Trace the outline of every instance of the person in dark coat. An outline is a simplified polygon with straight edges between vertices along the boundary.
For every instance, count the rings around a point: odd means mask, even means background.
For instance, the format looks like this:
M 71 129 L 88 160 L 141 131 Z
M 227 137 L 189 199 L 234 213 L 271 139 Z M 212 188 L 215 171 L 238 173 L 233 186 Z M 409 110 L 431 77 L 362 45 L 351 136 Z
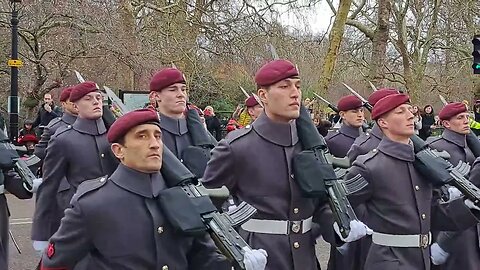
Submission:
M 68 87 L 63 89 L 60 96 L 60 101 L 64 112 L 63 115 L 52 120 L 44 129 L 41 137 L 39 143 L 35 146 L 35 150 L 34 154 L 41 159 L 45 159 L 45 151 L 47 147 L 49 141 L 52 135 L 54 135 L 57 130 L 64 127 L 73 125 L 77 117 L 78 112 L 74 105 L 70 100 L 70 94 L 73 88 L 74 87 Z
M 102 117 L 102 107 L 103 97 L 94 82 L 85 82 L 75 86 L 70 95 L 70 101 L 74 103 L 78 111 L 78 117 L 74 124 L 58 130 L 49 140 L 43 167 L 43 183 L 38 192 L 36 207 L 33 218 L 32 233 L 32 240 L 34 240 L 34 248 L 38 251 L 42 251 L 51 235 L 57 230 L 63 215 L 63 210 L 69 207 L 69 202 L 79 186 L 83 181 L 106 175 L 111 175 L 118 165 L 118 160 L 114 158 L 106 138 L 107 132 Z M 63 190 L 62 183 L 68 185 L 67 192 L 58 192 Z M 63 181 L 64 177 L 67 181 Z
M 480 252 L 478 230 L 478 226 L 474 226 L 462 232 L 441 232 L 437 238 L 437 243 L 432 245 L 432 262 L 437 265 L 442 265 L 442 270 L 453 270 L 460 269 L 471 270 L 478 269 L 480 265 Z M 450 162 L 455 165 L 460 161 L 473 165 L 475 158 L 472 152 L 466 142 L 466 135 L 470 132 L 469 123 L 469 113 L 465 105 L 459 102 L 446 104 L 439 113 L 439 117 L 442 122 L 444 129 L 441 137 L 432 139 L 429 143 L 432 148 L 441 151 L 447 151 L 450 155 Z
M 43 98 L 44 103 L 41 104 L 36 118 L 34 122 L 33 123 L 33 128 L 46 126 L 52 120 L 57 117 L 61 117 L 62 113 L 61 108 L 55 105 L 53 101 L 52 95 L 50 93 L 46 93 L 45 95 L 44 93 L 44 100 Z
M 171 269 L 180 270 L 201 269 L 231 270 L 231 263 L 219 253 L 208 233 L 192 237 L 175 231 L 162 211 L 157 198 L 161 191 L 168 189 L 161 173 L 163 145 L 161 138 L 160 122 L 156 112 L 147 108 L 128 113 L 118 119 L 111 127 L 107 135 L 113 152 L 121 163 L 110 177 L 105 176 L 84 182 L 78 187 L 78 191 L 72 200 L 72 207 L 67 209 L 59 231 L 52 236 L 42 257 L 41 270 L 93 269 L 114 270 L 120 269 L 131 270 L 161 270 Z M 265 251 L 247 251 L 244 262 L 248 269 L 263 270 L 266 263 Z M 264 263 L 258 264 L 257 259 L 261 259 Z M 81 266 L 77 264 L 86 257 Z M 126 217 L 135 222 L 129 222 Z M 253 268 L 252 263 L 256 264 Z
M 207 129 L 218 142 L 222 139 L 222 127 L 221 122 L 215 114 L 213 107 L 209 106 L 207 106 L 204 111 L 205 120 L 207 128 Z
M 346 156 L 348 151 L 355 140 L 361 133 L 361 128 L 365 119 L 364 117 L 363 104 L 358 98 L 353 95 L 349 95 L 341 98 L 338 102 L 337 106 L 341 118 L 342 124 L 339 130 L 329 132 L 325 138 L 330 152 L 334 156 L 342 158 Z
M 185 77 L 182 72 L 175 68 L 165 68 L 156 73 L 152 78 L 150 84 L 150 88 L 152 99 L 156 101 L 156 106 L 161 118 L 162 139 L 165 145 L 181 160 L 183 150 L 193 144 L 187 126 L 187 121 L 185 117 L 185 113 L 187 109 L 187 98 Z M 212 143 L 216 144 L 216 140 L 212 137 Z
M 423 114 L 421 115 L 422 119 L 422 127 L 419 131 L 419 137 L 420 137 L 424 140 L 431 136 L 432 132 L 431 127 L 436 124 L 435 123 L 435 116 L 433 108 L 431 105 L 426 105 L 423 110 Z
M 292 157 L 301 151 L 301 143 L 298 138 L 295 119 L 299 117 L 301 100 L 300 81 L 295 65 L 285 60 L 275 60 L 264 65 L 256 74 L 255 78 L 258 88 L 258 96 L 264 106 L 264 112 L 249 126 L 229 133 L 212 152 L 212 157 L 207 166 L 202 182 L 206 188 L 217 188 L 225 185 L 233 196 L 252 205 L 258 210 L 254 217 L 241 226 L 239 233 L 252 247 L 265 249 L 268 254 L 267 270 L 315 270 L 319 268 L 315 253 L 316 238 L 322 235 L 325 240 L 333 244 L 339 244 L 335 233 L 332 229 L 333 220 L 331 211 L 327 203 L 318 199 L 303 197 L 297 184 L 292 169 Z M 365 226 L 360 224 L 361 229 L 365 230 Z
M 439 203 L 439 199 L 433 197 L 432 184 L 414 168 L 413 163 L 415 157 L 410 138 L 414 133 L 414 118 L 408 96 L 403 94 L 394 94 L 383 98 L 377 102 L 372 111 L 372 119 L 376 121 L 384 135 L 376 150 L 357 158 L 347 175 L 345 179 L 359 178 L 364 180 L 369 184 L 348 196 L 353 207 L 359 204 L 365 204 L 367 211 L 366 223 L 373 230 L 372 241 L 364 267 L 369 270 L 382 270 L 405 269 L 430 270 L 430 257 L 431 229 L 450 230 L 463 230 L 478 223 L 479 210 L 472 202 L 461 197 L 445 203 Z

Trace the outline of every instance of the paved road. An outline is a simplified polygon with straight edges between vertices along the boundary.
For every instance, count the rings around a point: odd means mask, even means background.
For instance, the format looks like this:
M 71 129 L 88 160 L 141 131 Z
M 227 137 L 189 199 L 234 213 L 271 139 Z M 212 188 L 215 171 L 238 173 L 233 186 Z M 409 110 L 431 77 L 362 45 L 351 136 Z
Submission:
M 10 222 L 10 228 L 23 254 L 18 254 L 17 250 L 10 240 L 10 270 L 30 270 L 35 269 L 39 259 L 32 247 L 30 238 L 31 224 L 31 220 L 34 209 L 34 199 L 26 200 L 19 200 L 11 195 L 7 195 L 8 200 L 11 213 Z M 323 269 L 326 269 L 326 263 L 328 260 L 328 254 L 329 250 L 326 244 L 322 242 L 317 245 L 317 252 Z

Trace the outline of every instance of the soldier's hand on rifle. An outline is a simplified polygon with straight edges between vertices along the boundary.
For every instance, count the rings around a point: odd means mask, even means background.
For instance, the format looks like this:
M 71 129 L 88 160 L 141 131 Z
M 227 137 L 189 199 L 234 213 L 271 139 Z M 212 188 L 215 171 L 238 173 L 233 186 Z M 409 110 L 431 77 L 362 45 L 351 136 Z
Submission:
M 38 188 L 43 181 L 42 178 L 37 178 L 33 180 L 33 186 L 30 190 L 24 182 L 23 187 L 28 191 L 32 193 L 36 193 L 38 189 Z
M 34 249 L 39 255 L 41 257 L 44 251 L 47 247 L 49 242 L 47 241 L 33 241 L 33 247 Z
M 448 189 L 449 197 L 449 201 L 452 201 L 459 198 L 463 195 L 456 187 L 449 187 Z
M 433 243 L 431 247 L 431 260 L 434 265 L 440 265 L 445 263 L 449 256 L 449 253 L 448 253 L 441 248 L 437 243 Z
M 475 205 L 470 199 L 466 199 L 464 202 L 467 207 L 472 210 L 475 210 L 480 211 L 480 208 Z
M 374 231 L 371 229 L 366 225 L 362 222 L 357 220 L 353 220 L 351 221 L 350 222 L 350 231 L 347 237 L 343 238 L 341 233 L 340 232 L 338 224 L 335 222 L 333 225 L 335 231 L 340 238 L 343 242 L 352 242 L 360 239 L 367 235 L 371 235 Z
M 248 270 L 264 270 L 266 266 L 267 262 L 267 259 L 268 255 L 266 251 L 262 249 L 255 249 L 253 250 L 248 247 L 244 247 L 243 250 L 245 251 L 244 258 L 245 269 Z

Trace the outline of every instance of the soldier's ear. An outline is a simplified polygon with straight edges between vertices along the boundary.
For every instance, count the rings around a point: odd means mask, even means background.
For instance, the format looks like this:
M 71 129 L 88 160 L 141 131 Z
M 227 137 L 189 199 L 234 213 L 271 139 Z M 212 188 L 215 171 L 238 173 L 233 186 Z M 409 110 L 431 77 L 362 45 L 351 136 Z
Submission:
M 111 149 L 114 155 L 120 160 L 122 160 L 124 156 L 123 147 L 121 144 L 117 143 L 113 143 L 111 146 Z
M 378 126 L 383 129 L 387 128 L 388 124 L 386 120 L 383 118 L 379 118 L 377 121 Z
M 268 91 L 268 90 L 262 87 L 263 88 L 258 89 L 257 94 L 257 95 L 263 104 L 267 104 L 268 103 L 267 100 L 266 96 Z
M 446 128 L 451 128 L 451 126 L 449 122 L 450 121 L 444 120 L 441 121 L 442 126 L 444 126 Z

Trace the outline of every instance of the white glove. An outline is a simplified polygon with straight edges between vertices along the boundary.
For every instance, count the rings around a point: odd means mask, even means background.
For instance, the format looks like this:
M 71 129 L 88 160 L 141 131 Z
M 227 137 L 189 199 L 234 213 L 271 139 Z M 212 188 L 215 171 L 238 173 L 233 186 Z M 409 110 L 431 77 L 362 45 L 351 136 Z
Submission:
M 437 243 L 433 243 L 431 247 L 431 260 L 434 265 L 440 265 L 445 263 L 449 256 L 449 253 L 445 252 Z
M 41 257 L 44 251 L 47 247 L 49 243 L 48 241 L 33 241 L 33 247 L 34 249 L 38 254 Z
M 333 225 L 335 231 L 340 238 L 343 242 L 352 242 L 360 239 L 367 235 L 370 235 L 374 232 L 369 227 L 362 222 L 357 220 L 352 220 L 350 223 L 350 230 L 349 235 L 345 238 L 343 238 L 341 234 L 337 223 L 335 222 Z
M 452 201 L 459 198 L 463 195 L 456 187 L 449 187 L 448 189 L 449 197 L 449 201 Z
M 247 246 L 242 249 L 245 251 L 244 255 L 244 259 L 243 261 L 245 265 L 245 269 L 248 270 L 264 270 L 266 266 L 267 262 L 267 259 L 268 255 L 266 251 L 262 249 L 256 249 L 252 250 Z
M 467 199 L 464 202 L 466 206 L 470 209 L 480 211 L 480 208 L 475 205 L 471 200 Z
M 37 178 L 33 180 L 33 185 L 32 189 L 28 189 L 25 184 L 24 182 L 23 186 L 27 191 L 28 191 L 32 193 L 36 193 L 38 189 L 38 188 L 43 181 L 42 178 Z

